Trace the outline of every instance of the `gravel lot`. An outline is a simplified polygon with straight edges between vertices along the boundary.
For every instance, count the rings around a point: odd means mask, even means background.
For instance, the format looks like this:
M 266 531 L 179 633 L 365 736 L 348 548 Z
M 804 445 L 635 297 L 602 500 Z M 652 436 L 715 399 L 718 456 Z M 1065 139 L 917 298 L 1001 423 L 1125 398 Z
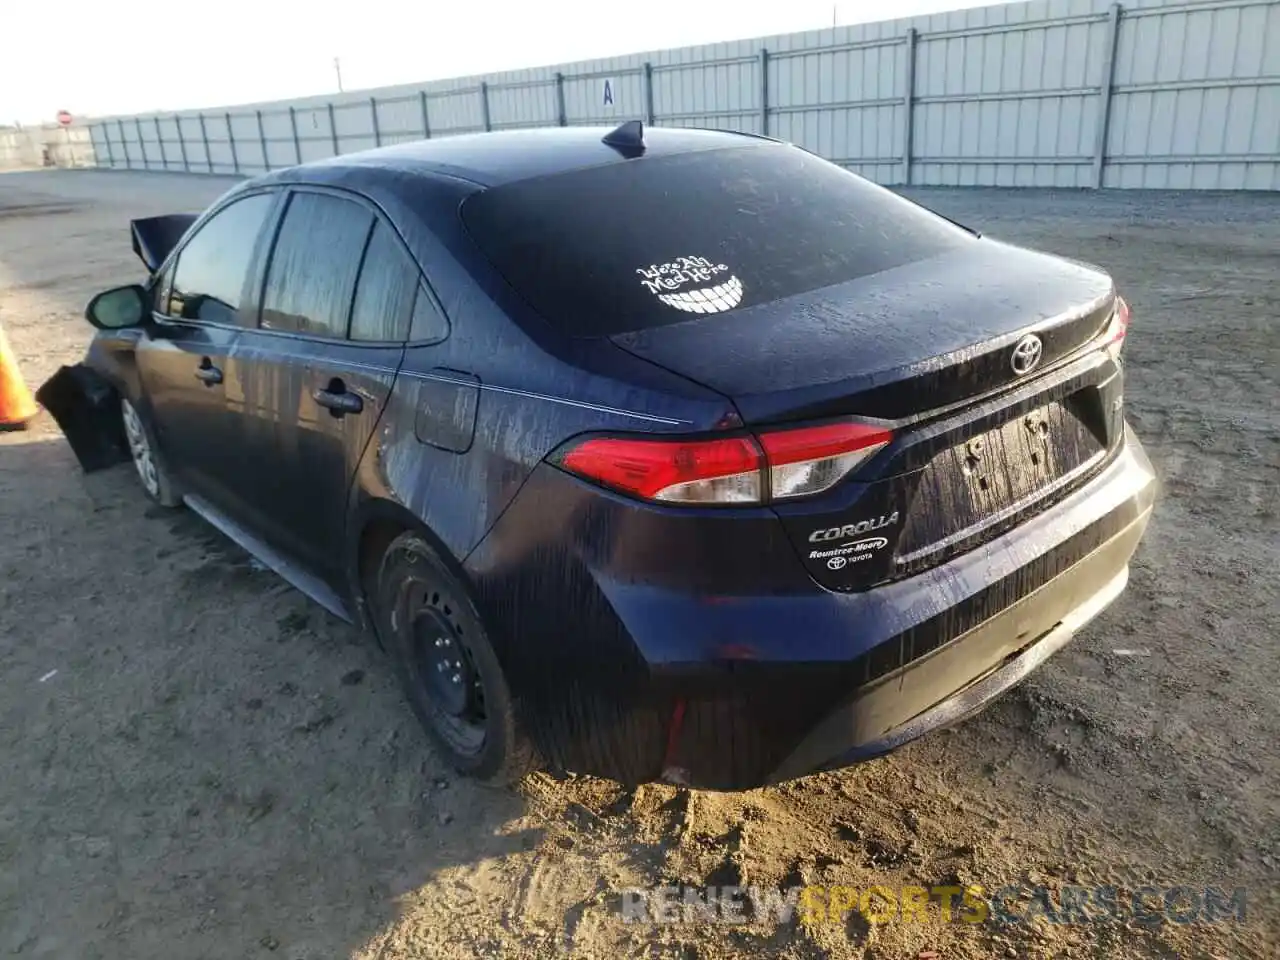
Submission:
M 493 956 L 906 957 L 1275 957 L 1280 933 L 1280 695 L 1277 486 L 1280 481 L 1280 195 L 918 191 L 939 210 L 993 234 L 1105 265 L 1134 305 L 1127 384 L 1130 415 L 1166 485 L 1124 598 L 1029 682 L 975 720 L 860 768 L 734 796 L 651 786 L 632 792 L 589 778 L 530 777 L 517 791 L 490 792 L 451 777 L 434 758 L 373 646 L 267 573 L 191 515 L 150 510 L 128 467 L 85 477 L 47 415 L 25 432 L 0 437 L 0 953 L 59 958 L 380 958 Z M 138 276 L 126 229 L 129 217 L 201 208 L 230 184 L 214 178 L 67 171 L 0 175 L 0 315 L 30 387 L 81 355 L 91 332 L 80 313 L 91 293 Z M 624 887 L 738 882 L 750 884 L 1019 885 L 1214 886 L 1247 889 L 1245 921 L 1162 925 L 1131 919 L 1089 924 L 945 922 L 934 906 L 927 922 L 780 923 L 758 915 L 747 924 L 623 924 L 618 909 Z

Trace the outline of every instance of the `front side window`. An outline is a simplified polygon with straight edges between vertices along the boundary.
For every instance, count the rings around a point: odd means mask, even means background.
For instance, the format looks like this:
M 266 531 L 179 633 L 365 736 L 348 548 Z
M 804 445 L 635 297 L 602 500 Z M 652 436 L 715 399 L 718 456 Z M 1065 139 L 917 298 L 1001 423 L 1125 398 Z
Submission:
M 374 221 L 373 213 L 358 203 L 326 194 L 299 192 L 290 197 L 270 260 L 262 303 L 261 328 L 345 339 L 359 268 Z
M 232 202 L 204 223 L 179 253 L 171 286 L 162 277 L 157 294 L 164 297 L 165 287 L 169 286 L 167 301 L 157 303 L 160 310 L 176 318 L 231 325 L 236 325 L 257 240 L 274 202 L 274 197 L 267 194 L 257 194 Z

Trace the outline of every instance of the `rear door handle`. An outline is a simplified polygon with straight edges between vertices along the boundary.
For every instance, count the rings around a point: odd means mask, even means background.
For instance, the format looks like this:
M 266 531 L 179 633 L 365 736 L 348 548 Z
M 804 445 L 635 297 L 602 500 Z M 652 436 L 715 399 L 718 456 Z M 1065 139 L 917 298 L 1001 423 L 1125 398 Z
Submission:
M 359 395 L 346 390 L 345 385 L 340 378 L 333 378 L 326 389 L 318 389 L 312 394 L 316 403 L 329 409 L 334 417 L 341 417 L 348 413 L 357 414 L 363 411 L 363 400 Z
M 212 386 L 223 382 L 223 373 L 218 367 L 214 366 L 209 357 L 204 357 L 201 361 L 200 365 L 195 372 L 195 376 L 207 386 Z

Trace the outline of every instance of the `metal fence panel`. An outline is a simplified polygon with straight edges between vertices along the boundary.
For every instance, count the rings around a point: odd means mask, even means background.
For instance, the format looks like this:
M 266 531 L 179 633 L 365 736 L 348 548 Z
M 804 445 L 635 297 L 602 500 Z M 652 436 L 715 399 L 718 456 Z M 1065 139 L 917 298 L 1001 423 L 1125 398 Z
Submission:
M 240 173 L 238 162 L 230 138 L 230 125 L 228 116 L 224 113 L 209 113 L 200 115 L 203 119 L 204 133 L 208 143 L 208 151 L 212 169 L 205 172 L 221 174 Z
M 480 88 L 478 84 L 445 90 L 427 89 L 433 136 L 439 136 L 482 131 L 484 127 L 482 107 L 480 101 Z
M 564 81 L 564 97 L 568 125 L 620 123 L 624 120 L 643 117 L 645 100 L 642 70 L 635 68 L 627 70 L 605 68 L 599 71 L 579 71 L 572 74 L 566 73 Z
M 906 19 L 654 52 L 558 66 L 202 112 L 111 118 L 92 122 L 84 144 L 100 167 L 248 174 L 417 138 L 555 124 L 614 124 L 633 117 L 668 126 L 715 127 L 788 139 L 884 184 L 1280 189 L 1280 0 L 1033 0 Z M 16 154 L 0 133 L 0 166 Z
M 1280 3 L 1236 1 L 1128 11 L 1120 22 L 1111 125 L 1109 129 L 1106 185 L 1214 189 L 1275 189 L 1280 186 L 1276 160 L 1280 129 Z
M 495 130 L 535 126 L 548 126 L 557 125 L 559 121 L 556 79 L 552 76 L 539 79 L 530 79 L 490 85 L 488 94 L 491 128 Z

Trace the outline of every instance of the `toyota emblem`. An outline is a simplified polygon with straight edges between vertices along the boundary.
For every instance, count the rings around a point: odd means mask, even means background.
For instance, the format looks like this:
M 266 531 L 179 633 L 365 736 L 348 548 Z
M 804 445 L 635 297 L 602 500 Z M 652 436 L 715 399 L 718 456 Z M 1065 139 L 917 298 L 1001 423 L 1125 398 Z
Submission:
M 1043 345 L 1041 340 L 1036 334 L 1028 334 L 1017 343 L 1013 350 L 1011 358 L 1011 367 L 1016 375 L 1021 376 L 1028 374 L 1038 366 L 1043 354 Z

